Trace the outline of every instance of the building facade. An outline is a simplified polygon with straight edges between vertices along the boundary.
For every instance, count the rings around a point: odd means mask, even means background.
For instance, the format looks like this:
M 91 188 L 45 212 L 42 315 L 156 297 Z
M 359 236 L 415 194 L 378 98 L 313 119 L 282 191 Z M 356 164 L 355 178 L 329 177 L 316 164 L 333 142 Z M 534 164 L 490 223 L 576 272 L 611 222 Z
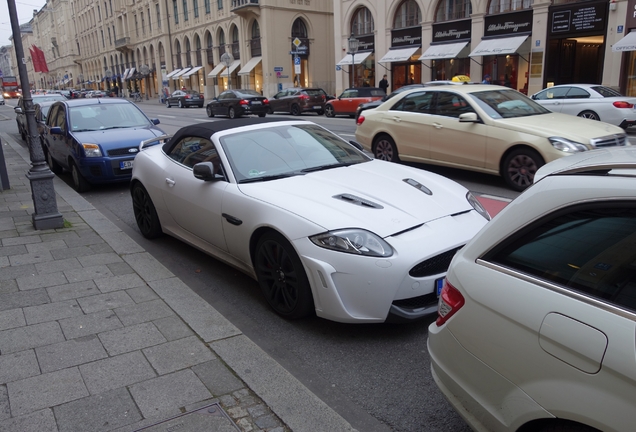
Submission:
M 629 74 L 627 63 L 635 61 L 613 51 L 611 46 L 625 36 L 626 15 L 634 13 L 634 1 L 594 0 L 588 1 L 552 0 L 339 0 L 334 2 L 335 36 L 335 62 L 342 69 L 336 76 L 336 87 L 338 92 L 352 84 L 376 86 L 384 73 L 389 76 L 390 91 L 408 83 L 451 79 L 457 75 L 469 75 L 472 81 L 480 82 L 485 79 L 531 94 L 551 85 L 570 83 L 595 83 L 617 88 L 626 88 Z M 359 42 L 357 51 L 351 59 L 348 41 L 352 34 Z M 636 31 L 636 15 L 633 27 Z
M 333 37 L 333 5 L 330 1 L 312 0 L 48 0 L 46 6 L 33 15 L 34 42 L 44 50 L 50 73 L 37 73 L 36 81 L 46 87 L 102 89 L 126 94 L 137 90 L 148 98 L 159 97 L 178 88 L 195 89 L 210 98 L 227 88 L 250 88 L 272 97 L 279 89 L 296 85 L 322 87 L 330 93 L 334 91 L 335 72 L 332 61 Z M 227 67 L 222 59 L 230 60 Z

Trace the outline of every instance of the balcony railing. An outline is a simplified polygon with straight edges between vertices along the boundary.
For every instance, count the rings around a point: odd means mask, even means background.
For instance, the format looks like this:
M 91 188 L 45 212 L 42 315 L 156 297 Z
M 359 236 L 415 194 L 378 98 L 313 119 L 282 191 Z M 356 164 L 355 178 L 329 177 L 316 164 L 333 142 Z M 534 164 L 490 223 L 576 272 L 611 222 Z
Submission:
M 259 4 L 259 0 L 232 0 L 231 5 L 231 9 L 239 8 L 245 6 L 253 5 L 257 5 Z
M 115 49 L 120 51 L 131 50 L 132 50 L 132 45 L 130 39 L 130 37 L 123 37 L 125 38 L 120 38 L 115 40 Z

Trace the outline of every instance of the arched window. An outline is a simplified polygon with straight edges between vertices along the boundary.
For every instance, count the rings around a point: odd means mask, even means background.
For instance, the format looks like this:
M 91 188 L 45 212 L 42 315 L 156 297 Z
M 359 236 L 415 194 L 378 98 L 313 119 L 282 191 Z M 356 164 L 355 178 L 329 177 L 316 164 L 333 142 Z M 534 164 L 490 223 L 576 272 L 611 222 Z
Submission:
M 225 53 L 226 52 L 225 37 L 224 31 L 221 29 L 219 33 L 219 37 L 218 39 L 219 43 L 218 50 L 219 60 L 221 56 L 221 55 Z
M 530 9 L 533 3 L 533 0 L 491 0 L 488 9 L 488 14 L 495 14 L 528 9 Z
M 420 9 L 418 5 L 415 0 L 405 0 L 398 8 L 395 15 L 393 26 L 394 29 L 400 29 L 402 28 L 419 26 L 421 21 L 421 14 Z
M 357 36 L 362 35 L 366 35 L 374 33 L 374 22 L 373 17 L 370 11 L 365 7 L 360 7 L 355 13 L 353 17 L 352 24 L 352 33 Z
M 206 44 L 207 62 L 210 66 L 214 64 L 213 55 L 213 39 L 211 33 L 208 33 L 206 37 Z
M 299 38 L 307 38 L 308 36 L 307 28 L 305 23 L 302 19 L 298 18 L 294 22 L 292 26 L 292 32 L 291 34 L 292 38 L 298 37 Z
M 238 30 L 237 26 L 233 26 L 232 31 L 231 29 L 232 43 L 232 54 L 235 60 L 239 59 L 240 57 L 239 31 Z
M 253 57 L 262 55 L 261 44 L 260 31 L 260 27 L 257 21 L 254 19 L 251 30 L 251 39 L 250 43 L 251 55 Z
M 191 55 L 191 46 L 189 38 L 186 37 L 185 40 L 185 54 L 186 66 L 192 66 Z
M 195 35 L 195 40 L 196 60 L 196 66 L 200 66 L 203 64 L 202 61 L 202 50 L 201 43 L 199 35 Z
M 182 62 L 181 49 L 181 45 L 179 41 L 177 40 L 175 41 L 176 55 L 176 68 L 182 68 Z
M 435 16 L 435 22 L 441 22 L 469 18 L 472 13 L 472 6 L 469 0 L 441 0 L 438 5 Z

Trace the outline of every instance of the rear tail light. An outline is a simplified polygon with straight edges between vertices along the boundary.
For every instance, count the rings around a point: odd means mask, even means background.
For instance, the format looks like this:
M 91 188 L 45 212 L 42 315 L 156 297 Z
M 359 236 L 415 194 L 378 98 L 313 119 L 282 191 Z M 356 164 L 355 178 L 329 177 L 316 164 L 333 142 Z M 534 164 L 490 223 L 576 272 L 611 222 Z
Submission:
M 635 105 L 625 101 L 617 101 L 613 102 L 613 104 L 616 108 L 626 108 L 630 109 L 634 107 L 634 106 Z
M 264 104 L 269 104 L 269 100 L 267 99 L 265 99 L 261 102 Z
M 191 95 L 187 94 L 185 95 L 185 99 L 190 99 L 191 97 Z
M 303 94 L 301 96 L 300 94 L 300 99 L 304 100 L 308 100 L 311 98 L 307 95 Z
M 365 117 L 362 115 L 360 115 L 356 121 L 356 125 L 359 126 L 365 121 Z
M 436 322 L 436 326 L 441 326 L 447 322 L 465 303 L 465 300 L 462 294 L 445 279 L 440 295 L 438 306 L 438 316 Z
M 240 105 L 249 105 L 249 101 L 248 100 L 244 100 L 244 99 L 240 101 Z
M 199 98 L 203 99 L 205 97 L 203 96 L 205 95 L 201 94 L 200 93 Z

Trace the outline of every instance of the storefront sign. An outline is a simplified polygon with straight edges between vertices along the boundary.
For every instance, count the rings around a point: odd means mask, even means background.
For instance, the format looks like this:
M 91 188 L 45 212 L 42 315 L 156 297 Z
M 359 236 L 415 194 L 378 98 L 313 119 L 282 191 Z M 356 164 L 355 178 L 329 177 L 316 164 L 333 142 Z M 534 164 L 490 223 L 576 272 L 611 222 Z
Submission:
M 300 41 L 300 43 L 296 44 L 295 45 L 292 41 L 290 54 L 292 55 L 296 53 L 301 56 L 305 56 L 309 55 L 309 40 L 306 38 L 296 38 L 294 39 Z
M 391 46 L 394 47 L 400 46 L 419 45 L 422 43 L 422 33 L 421 26 L 417 26 L 419 27 L 414 27 L 402 29 L 392 30 L 391 33 Z
M 433 36 L 432 41 L 433 43 L 440 42 L 455 42 L 465 40 L 470 40 L 471 36 L 471 19 L 466 20 L 456 21 L 444 23 L 433 24 Z
M 551 8 L 550 17 L 550 26 L 551 36 L 560 37 L 564 33 L 601 33 L 605 31 L 607 2 L 596 3 L 581 3 L 565 8 Z
M 364 36 L 356 36 L 359 42 L 358 43 L 358 51 L 373 51 L 374 49 L 374 35 L 368 35 Z
M 527 34 L 531 33 L 532 29 L 533 15 L 533 10 L 527 10 L 519 12 L 486 16 L 485 19 L 485 23 L 484 38 L 506 35 Z
M 625 27 L 627 29 L 632 29 L 636 28 L 636 0 L 628 0 L 627 5 L 627 13 Z

